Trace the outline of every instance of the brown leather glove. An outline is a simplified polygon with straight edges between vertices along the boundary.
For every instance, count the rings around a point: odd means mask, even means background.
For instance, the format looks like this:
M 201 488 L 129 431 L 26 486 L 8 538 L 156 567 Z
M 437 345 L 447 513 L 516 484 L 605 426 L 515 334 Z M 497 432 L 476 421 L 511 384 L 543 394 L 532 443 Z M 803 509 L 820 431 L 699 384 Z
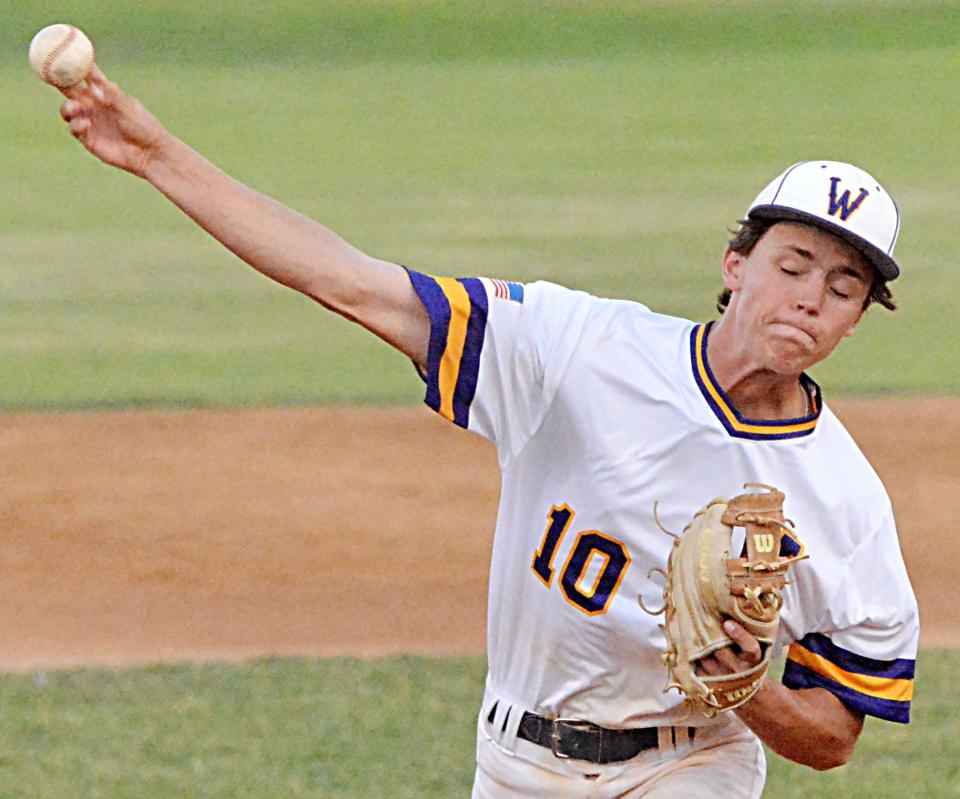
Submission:
M 742 705 L 758 691 L 769 666 L 778 627 L 786 571 L 790 564 L 806 556 L 801 545 L 797 554 L 786 558 L 780 554 L 783 535 L 796 539 L 783 517 L 783 493 L 765 484 L 748 483 L 745 487 L 764 490 L 741 494 L 730 500 L 718 498 L 699 511 L 680 537 L 663 530 L 675 538 L 666 569 L 652 569 L 665 577 L 664 606 L 653 614 L 666 616 L 662 628 L 668 643 L 662 657 L 668 672 L 666 691 L 674 687 L 684 694 L 690 707 L 709 717 Z M 758 640 L 763 655 L 760 663 L 742 672 L 711 677 L 701 672 L 697 661 L 734 642 L 723 632 L 723 621 L 733 619 Z M 734 526 L 745 527 L 745 557 L 731 557 L 731 540 Z

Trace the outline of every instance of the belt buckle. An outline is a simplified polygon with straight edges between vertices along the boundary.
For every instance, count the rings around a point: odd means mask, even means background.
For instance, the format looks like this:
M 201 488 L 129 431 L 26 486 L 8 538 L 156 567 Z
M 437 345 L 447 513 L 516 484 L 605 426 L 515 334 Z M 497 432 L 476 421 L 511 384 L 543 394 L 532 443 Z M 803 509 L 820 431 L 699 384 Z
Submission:
M 556 758 L 563 759 L 572 759 L 572 756 L 558 751 L 560 740 L 559 725 L 563 725 L 569 728 L 593 732 L 594 731 L 599 732 L 600 728 L 591 722 L 579 719 L 569 718 L 557 718 L 552 720 L 551 725 L 551 751 Z

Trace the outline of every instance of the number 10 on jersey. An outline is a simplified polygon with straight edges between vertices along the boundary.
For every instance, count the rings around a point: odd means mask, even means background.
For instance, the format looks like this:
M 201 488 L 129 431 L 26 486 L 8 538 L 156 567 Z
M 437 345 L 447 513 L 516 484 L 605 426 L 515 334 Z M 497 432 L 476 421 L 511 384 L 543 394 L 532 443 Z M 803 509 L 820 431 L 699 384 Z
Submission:
M 567 601 L 579 610 L 591 616 L 607 612 L 631 561 L 624 544 L 599 531 L 590 529 L 579 533 L 560 572 L 559 588 Z M 534 554 L 531 566 L 533 572 L 546 588 L 551 589 L 555 570 L 553 564 L 554 558 L 573 520 L 576 511 L 565 504 L 552 507 L 548 515 L 548 523 L 538 550 Z M 587 576 L 592 570 L 594 574 L 589 586 Z M 600 564 L 594 569 L 590 568 L 596 563 Z

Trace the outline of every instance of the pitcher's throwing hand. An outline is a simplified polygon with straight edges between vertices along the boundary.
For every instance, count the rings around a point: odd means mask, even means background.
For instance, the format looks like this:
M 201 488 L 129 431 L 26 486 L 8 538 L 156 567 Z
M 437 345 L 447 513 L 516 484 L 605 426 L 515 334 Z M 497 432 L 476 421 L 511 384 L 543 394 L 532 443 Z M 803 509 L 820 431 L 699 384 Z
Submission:
M 144 178 L 151 161 L 168 134 L 156 118 L 136 99 L 127 95 L 114 83 L 108 80 L 95 61 L 86 79 L 86 85 L 81 83 L 60 89 L 67 99 L 61 104 L 61 116 L 68 123 L 70 131 L 91 153 L 104 162 Z

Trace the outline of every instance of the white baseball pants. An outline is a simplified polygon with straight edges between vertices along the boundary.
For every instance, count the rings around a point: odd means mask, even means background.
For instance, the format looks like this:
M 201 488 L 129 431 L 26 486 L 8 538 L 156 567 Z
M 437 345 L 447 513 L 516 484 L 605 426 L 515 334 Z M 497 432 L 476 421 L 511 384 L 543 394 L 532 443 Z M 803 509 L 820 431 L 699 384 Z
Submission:
M 699 729 L 691 743 L 685 727 L 676 728 L 675 737 L 669 727 L 661 728 L 660 747 L 643 752 L 629 761 L 600 765 L 578 760 L 557 758 L 549 749 L 516 737 L 506 741 L 481 713 L 478 732 L 477 767 L 472 797 L 478 799 L 660 799 L 760 799 L 766 775 L 766 764 L 762 747 L 757 737 L 736 720 L 714 727 Z

